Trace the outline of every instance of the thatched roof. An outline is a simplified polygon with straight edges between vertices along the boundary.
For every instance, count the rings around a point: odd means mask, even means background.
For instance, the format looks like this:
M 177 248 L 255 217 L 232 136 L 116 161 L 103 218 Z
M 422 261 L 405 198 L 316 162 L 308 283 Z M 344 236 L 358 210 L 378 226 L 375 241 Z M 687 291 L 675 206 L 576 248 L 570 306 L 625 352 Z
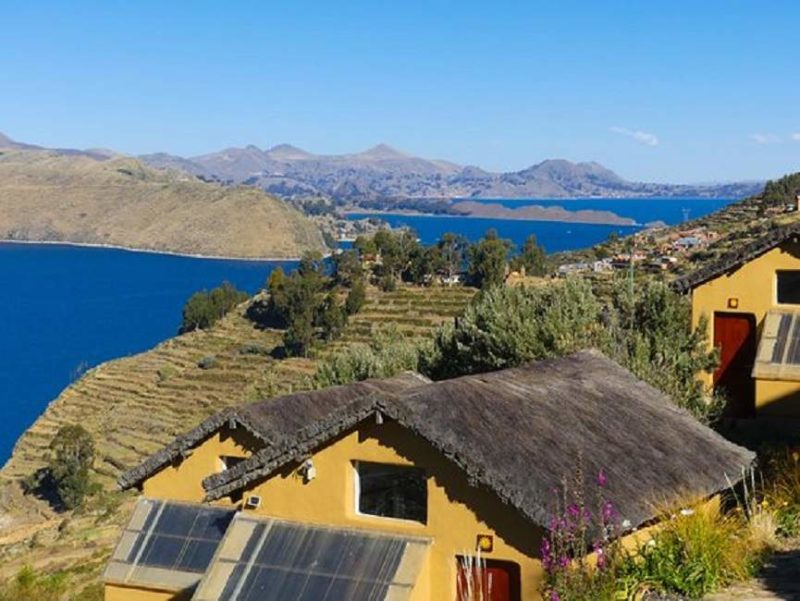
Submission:
M 178 437 L 163 449 L 148 458 L 138 466 L 121 475 L 117 482 L 123 490 L 135 486 L 167 465 L 186 456 L 192 448 L 225 426 L 233 428 L 241 427 L 267 446 L 297 431 L 310 422 L 327 417 L 331 413 L 350 404 L 357 399 L 381 393 L 397 393 L 407 388 L 431 382 L 419 374 L 406 373 L 388 379 L 364 381 L 320 390 L 301 392 L 273 399 L 268 399 L 237 407 L 228 408 L 210 417 L 185 434 Z M 279 407 L 289 407 L 288 411 L 281 411 Z
M 656 517 L 658 504 L 674 500 L 676 495 L 709 496 L 740 480 L 743 468 L 750 466 L 755 454 L 726 440 L 671 403 L 669 399 L 597 351 L 585 351 L 564 358 L 538 362 L 523 367 L 418 386 L 398 393 L 364 396 L 265 449 L 225 473 L 209 476 L 204 482 L 208 500 L 217 499 L 272 474 L 277 468 L 301 461 L 320 446 L 377 414 L 393 419 L 431 444 L 463 471 L 473 485 L 486 487 L 537 525 L 547 526 L 556 509 L 553 491 L 559 488 L 563 478 L 572 475 L 581 456 L 588 490 L 600 469 L 608 476 L 607 493 L 622 517 L 636 527 Z M 280 411 L 290 411 L 291 400 L 280 399 Z
M 685 293 L 698 286 L 734 270 L 789 240 L 800 236 L 800 223 L 793 223 L 788 225 L 772 229 L 756 239 L 737 248 L 723 255 L 717 260 L 673 282 L 673 288 L 680 293 Z

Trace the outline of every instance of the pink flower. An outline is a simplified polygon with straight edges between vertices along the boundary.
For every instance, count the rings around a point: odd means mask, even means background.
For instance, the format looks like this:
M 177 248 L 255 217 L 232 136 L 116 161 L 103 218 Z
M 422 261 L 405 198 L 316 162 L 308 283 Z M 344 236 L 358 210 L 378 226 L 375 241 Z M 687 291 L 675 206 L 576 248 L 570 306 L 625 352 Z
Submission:
M 557 591 L 553 590 L 550 595 L 550 601 L 560 601 L 560 597 Z
M 549 572 L 553 566 L 553 561 L 551 549 L 551 545 L 549 539 L 543 538 L 541 545 L 540 551 L 541 555 L 541 559 L 544 569 Z
M 613 520 L 616 516 L 616 511 L 610 501 L 605 501 L 602 506 L 601 511 L 601 516 L 603 524 L 607 524 Z
M 607 483 L 607 478 L 603 470 L 602 469 L 598 472 L 597 479 L 597 485 L 602 488 L 603 486 L 604 488 Z

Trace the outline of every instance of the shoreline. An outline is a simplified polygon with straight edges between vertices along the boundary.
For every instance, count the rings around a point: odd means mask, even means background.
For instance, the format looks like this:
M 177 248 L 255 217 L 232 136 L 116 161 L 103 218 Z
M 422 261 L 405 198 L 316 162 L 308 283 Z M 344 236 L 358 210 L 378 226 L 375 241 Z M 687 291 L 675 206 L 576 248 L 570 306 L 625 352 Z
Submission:
M 398 216 L 427 217 L 459 218 L 482 219 L 493 219 L 503 221 L 526 221 L 548 223 L 557 223 L 612 226 L 621 227 L 642 228 L 647 225 L 636 222 L 627 224 L 622 224 L 614 222 L 604 221 L 571 220 L 555 219 L 546 219 L 526 217 L 516 217 L 494 216 L 466 213 L 462 214 L 440 213 L 427 213 L 418 211 L 402 210 L 378 210 L 374 211 L 354 210 L 345 210 L 340 213 L 346 216 L 357 215 L 367 218 L 371 216 L 391 215 Z
M 196 254 L 173 251 L 138 248 L 120 245 L 66 241 L 44 240 L 43 241 L 7 239 L 2 238 L 0 242 L 0 246 L 13 244 L 30 245 L 65 246 L 72 247 L 117 250 L 127 252 L 153 254 L 186 258 L 212 260 L 262 262 L 298 262 L 302 257 L 276 258 L 264 257 L 262 258 Z

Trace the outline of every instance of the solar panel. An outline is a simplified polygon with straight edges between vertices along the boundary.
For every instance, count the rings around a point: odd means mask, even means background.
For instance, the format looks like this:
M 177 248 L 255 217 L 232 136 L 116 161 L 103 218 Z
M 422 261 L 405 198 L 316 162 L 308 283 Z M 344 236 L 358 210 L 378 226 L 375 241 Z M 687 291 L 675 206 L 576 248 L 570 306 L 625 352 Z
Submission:
M 363 601 L 382 601 L 390 595 L 392 599 L 406 599 L 414 586 L 427 546 L 427 541 L 411 538 L 266 519 L 262 520 L 240 514 L 234 521 L 220 547 L 215 559 L 193 598 L 200 601 L 283 601 L 287 599 L 313 601 L 342 601 L 356 599 Z
M 800 380 L 800 318 L 796 312 L 773 311 L 768 313 L 765 319 L 753 372 L 753 377 L 792 380 Z
M 210 506 L 141 499 L 137 504 L 132 517 L 123 534 L 106 571 L 106 580 L 124 584 L 135 584 L 164 587 L 170 590 L 181 590 L 198 582 L 210 563 L 216 550 L 235 514 L 234 510 Z

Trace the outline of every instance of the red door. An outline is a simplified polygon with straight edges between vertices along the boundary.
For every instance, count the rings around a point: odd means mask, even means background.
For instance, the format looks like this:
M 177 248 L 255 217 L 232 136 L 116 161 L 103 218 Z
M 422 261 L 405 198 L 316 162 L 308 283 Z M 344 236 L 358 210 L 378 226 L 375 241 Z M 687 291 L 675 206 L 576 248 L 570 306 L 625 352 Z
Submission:
M 518 564 L 511 562 L 495 560 L 481 560 L 485 565 L 480 568 L 472 568 L 471 573 L 464 567 L 462 558 L 458 558 L 457 601 L 521 601 L 521 590 L 520 569 Z
M 714 346 L 720 349 L 720 364 L 714 375 L 714 389 L 725 394 L 728 401 L 724 413 L 725 417 L 743 418 L 755 416 L 755 390 L 754 381 L 751 375 L 755 359 L 756 349 L 756 329 L 754 316 L 750 314 L 714 313 Z

